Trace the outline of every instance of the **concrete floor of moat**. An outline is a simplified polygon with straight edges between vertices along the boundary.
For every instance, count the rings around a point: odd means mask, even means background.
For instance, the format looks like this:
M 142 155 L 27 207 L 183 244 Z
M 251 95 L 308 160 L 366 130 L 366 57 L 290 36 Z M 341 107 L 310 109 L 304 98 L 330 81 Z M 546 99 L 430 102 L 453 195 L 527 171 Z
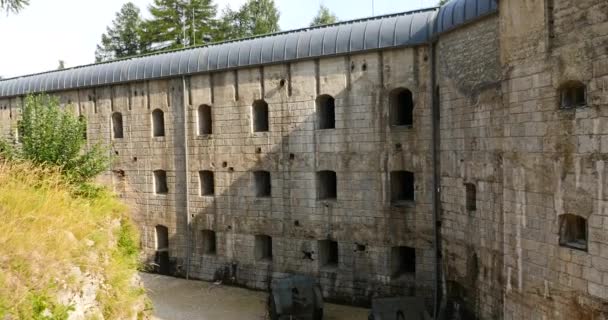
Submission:
M 153 320 L 260 320 L 267 319 L 266 303 L 267 293 L 260 291 L 254 291 L 241 288 L 219 285 L 202 281 L 193 281 L 147 273 L 141 273 L 140 276 L 154 307 Z M 325 303 L 325 320 L 367 320 L 368 309 Z

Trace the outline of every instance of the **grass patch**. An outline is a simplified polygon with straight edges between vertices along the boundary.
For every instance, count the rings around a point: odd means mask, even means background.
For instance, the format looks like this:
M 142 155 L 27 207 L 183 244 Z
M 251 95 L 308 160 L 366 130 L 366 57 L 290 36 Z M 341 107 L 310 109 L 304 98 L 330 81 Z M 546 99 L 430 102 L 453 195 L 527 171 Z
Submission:
M 21 164 L 0 163 L 0 267 L 0 319 L 8 318 L 57 320 L 66 319 L 70 306 L 62 305 L 57 299 L 59 293 L 67 291 L 78 292 L 82 286 L 83 274 L 91 275 L 103 283 L 96 298 L 105 319 L 122 319 L 131 318 L 134 304 L 141 300 L 145 292 L 131 282 L 138 266 L 139 242 L 137 231 L 126 213 L 126 207 L 105 189 L 97 187 L 84 189 L 67 184 L 58 171 Z

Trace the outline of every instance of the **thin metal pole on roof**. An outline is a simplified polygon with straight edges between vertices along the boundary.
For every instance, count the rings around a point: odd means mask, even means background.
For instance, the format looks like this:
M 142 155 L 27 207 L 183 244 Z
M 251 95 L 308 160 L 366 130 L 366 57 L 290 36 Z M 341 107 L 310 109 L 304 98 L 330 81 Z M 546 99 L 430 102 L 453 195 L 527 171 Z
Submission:
M 194 8 L 192 5 L 192 0 L 190 0 L 190 4 L 192 11 L 192 42 L 193 40 L 192 46 L 195 46 L 196 44 L 196 40 L 195 25 L 195 21 Z
M 372 16 L 376 15 L 375 14 L 374 5 L 374 0 L 371 0 L 372 6 Z
M 185 49 L 186 45 L 186 20 L 185 18 L 181 18 L 183 19 L 182 23 L 183 33 L 183 46 Z

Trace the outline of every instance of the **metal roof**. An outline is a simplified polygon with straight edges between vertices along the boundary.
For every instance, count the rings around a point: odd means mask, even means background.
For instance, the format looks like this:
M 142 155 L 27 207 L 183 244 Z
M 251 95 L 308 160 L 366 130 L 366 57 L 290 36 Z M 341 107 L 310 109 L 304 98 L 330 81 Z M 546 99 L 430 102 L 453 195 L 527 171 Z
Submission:
M 435 32 L 438 34 L 446 32 L 470 22 L 474 21 L 487 15 L 495 13 L 498 9 L 497 0 L 452 0 L 441 7 L 435 19 Z
M 120 60 L 13 78 L 0 81 L 0 97 L 18 96 L 30 93 L 58 91 L 177 76 L 298 60 L 337 55 L 389 48 L 415 46 L 429 43 L 433 36 L 497 11 L 497 0 L 452 0 L 438 10 L 434 8 L 423 10 L 350 21 L 319 27 L 302 29 L 246 39 L 232 41 L 205 46 L 124 59 Z

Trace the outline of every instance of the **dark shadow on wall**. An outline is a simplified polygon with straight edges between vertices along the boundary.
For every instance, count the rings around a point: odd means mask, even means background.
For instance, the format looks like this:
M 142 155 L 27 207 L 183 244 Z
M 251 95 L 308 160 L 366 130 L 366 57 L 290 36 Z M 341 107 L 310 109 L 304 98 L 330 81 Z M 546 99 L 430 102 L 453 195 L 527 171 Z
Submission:
M 191 171 L 186 172 L 186 162 L 183 153 L 183 107 L 183 93 L 178 90 L 172 93 L 171 110 L 174 114 L 173 129 L 168 128 L 166 139 L 172 139 L 174 175 L 169 174 L 169 190 L 163 201 L 175 204 L 175 226 L 169 226 L 169 254 L 169 273 L 179 277 L 186 277 L 186 263 L 190 264 L 189 277 L 258 289 L 267 289 L 271 279 L 294 273 L 311 275 L 318 279 L 327 300 L 367 306 L 373 296 L 418 295 L 431 299 L 432 282 L 431 165 L 430 139 L 430 109 L 424 80 L 417 79 L 412 90 L 415 102 L 413 126 L 391 126 L 389 116 L 389 90 L 378 86 L 380 72 L 371 72 L 365 61 L 353 60 L 351 73 L 359 72 L 356 80 L 350 82 L 347 89 L 335 95 L 334 128 L 319 129 L 314 99 L 305 105 L 290 99 L 284 73 L 266 81 L 265 95 L 269 104 L 269 132 L 239 132 L 238 147 L 227 153 L 221 151 L 215 141 L 230 137 L 234 128 L 213 127 L 211 135 L 197 135 L 196 106 L 189 109 L 189 158 Z M 391 203 L 390 182 L 391 170 L 414 172 L 416 179 L 413 201 Z M 415 248 L 415 272 L 397 273 L 391 268 L 391 251 L 399 247 Z M 320 171 L 334 171 L 336 178 L 336 198 L 318 199 L 318 191 L 326 189 L 327 180 L 317 178 Z M 215 188 L 214 195 L 201 195 L 198 170 L 213 171 Z M 330 262 L 323 266 L 319 243 L 325 240 L 336 241 L 337 246 Z M 270 195 L 260 191 L 260 176 L 253 171 L 266 171 L 270 173 Z M 203 231 L 215 231 L 216 252 L 206 252 Z M 163 250 L 149 250 L 156 247 L 146 243 L 147 260 L 160 265 Z M 186 192 L 189 192 L 191 227 L 189 242 L 186 231 Z M 236 101 L 238 105 L 252 107 L 254 101 Z M 272 254 L 258 254 L 261 245 Z M 255 240 L 268 237 L 270 244 Z M 241 124 L 248 116 L 240 115 L 241 128 L 246 128 Z M 145 198 L 155 198 L 151 193 Z M 157 226 L 147 225 L 148 230 Z

